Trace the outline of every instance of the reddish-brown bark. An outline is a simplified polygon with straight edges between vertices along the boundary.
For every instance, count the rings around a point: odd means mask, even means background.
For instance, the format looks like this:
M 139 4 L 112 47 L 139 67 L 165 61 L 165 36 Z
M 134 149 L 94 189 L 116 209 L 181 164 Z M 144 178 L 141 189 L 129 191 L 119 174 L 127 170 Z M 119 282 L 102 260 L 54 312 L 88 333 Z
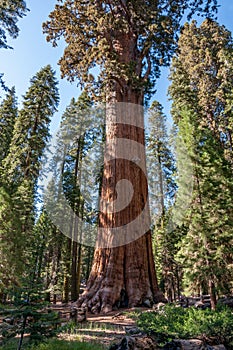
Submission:
M 98 236 L 97 247 L 95 251 L 94 260 L 89 280 L 85 291 L 79 300 L 79 305 L 86 306 L 93 312 L 106 312 L 111 311 L 113 306 L 133 306 L 152 303 L 163 300 L 163 295 L 159 292 L 153 259 L 150 226 L 147 183 L 145 159 L 143 119 L 142 107 L 138 105 L 117 103 L 107 111 L 106 142 L 105 160 L 101 199 L 100 215 L 99 220 L 100 224 Z M 123 178 L 129 180 L 133 187 L 133 192 L 131 198 L 118 198 L 118 196 L 127 196 L 127 189 L 117 192 L 116 187 Z M 124 207 L 122 209 L 117 207 L 120 203 Z
M 144 142 L 143 101 L 143 94 L 140 89 L 134 90 L 128 80 L 127 82 L 122 78 L 116 79 L 112 78 L 108 96 L 106 115 L 106 146 L 99 221 L 100 224 L 92 268 L 86 289 L 80 298 L 78 304 L 86 307 L 93 312 L 107 312 L 112 310 L 113 306 L 133 306 L 153 303 L 164 299 L 163 294 L 159 292 L 153 258 L 151 237 L 147 179 Z M 140 63 L 136 46 L 136 37 L 132 34 L 119 33 L 118 38 L 114 43 L 114 48 L 118 53 L 119 61 L 125 63 L 133 61 Z M 132 196 L 130 196 L 129 183 L 122 184 L 121 180 L 128 180 L 132 186 Z M 121 181 L 120 188 L 116 189 Z

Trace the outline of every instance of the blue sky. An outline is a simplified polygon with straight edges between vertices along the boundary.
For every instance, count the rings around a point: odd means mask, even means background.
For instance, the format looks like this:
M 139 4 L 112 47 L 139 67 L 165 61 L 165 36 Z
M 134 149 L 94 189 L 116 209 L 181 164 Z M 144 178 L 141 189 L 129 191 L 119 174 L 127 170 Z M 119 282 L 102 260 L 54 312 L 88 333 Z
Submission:
M 31 77 L 45 65 L 50 64 L 57 73 L 57 78 L 59 79 L 60 99 L 59 111 L 56 115 L 52 123 L 52 129 L 58 127 L 59 119 L 65 108 L 69 103 L 72 97 L 77 97 L 80 92 L 75 83 L 71 84 L 64 79 L 60 79 L 59 67 L 57 63 L 63 52 L 64 47 L 61 43 L 57 48 L 53 48 L 50 44 L 46 42 L 45 35 L 42 34 L 42 23 L 48 18 L 48 14 L 53 10 L 56 0 L 26 0 L 27 6 L 30 10 L 26 16 L 19 21 L 20 34 L 18 38 L 14 40 L 9 40 L 9 44 L 15 48 L 12 50 L 5 50 L 1 49 L 0 54 L 0 72 L 4 72 L 4 79 L 8 87 L 15 86 L 19 102 L 21 101 L 21 97 L 26 91 L 29 86 L 29 81 Z M 218 22 L 225 25 L 229 30 L 233 31 L 233 0 L 220 0 L 219 3 L 221 5 L 218 16 Z M 168 70 L 164 69 L 157 85 L 157 91 L 155 98 L 161 102 L 164 107 L 165 112 L 169 114 L 169 104 L 167 101 L 167 91 L 168 83 L 167 78 Z

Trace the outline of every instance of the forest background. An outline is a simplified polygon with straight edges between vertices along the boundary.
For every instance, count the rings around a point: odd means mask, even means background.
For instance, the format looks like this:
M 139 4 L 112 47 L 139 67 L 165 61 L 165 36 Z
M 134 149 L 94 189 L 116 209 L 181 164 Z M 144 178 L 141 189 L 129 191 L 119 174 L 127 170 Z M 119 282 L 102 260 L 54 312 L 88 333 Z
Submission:
M 72 242 L 64 238 L 43 211 L 37 221 L 35 213 L 35 202 L 37 198 L 37 184 L 41 158 L 49 136 L 48 125 L 53 114 L 58 109 L 57 118 L 53 118 L 52 129 L 55 129 L 62 113 L 63 122 L 60 132 L 59 154 L 63 149 L 64 159 L 58 159 L 65 164 L 63 168 L 63 184 L 68 199 L 81 216 L 89 215 L 76 182 L 80 165 L 86 151 L 99 136 L 91 133 L 81 134 L 75 147 L 70 154 L 66 154 L 65 140 L 75 108 L 88 108 L 91 104 L 89 98 L 85 94 L 78 97 L 79 91 L 75 84 L 71 84 L 59 79 L 59 88 L 50 63 L 54 70 L 61 55 L 61 46 L 53 49 L 46 44 L 41 32 L 41 23 L 45 21 L 54 4 L 34 8 L 36 2 L 27 4 L 31 12 L 18 23 L 21 30 L 18 40 L 7 42 L 15 48 L 1 51 L 4 62 L 1 67 L 5 84 L 9 87 L 16 85 L 16 94 L 21 110 L 16 118 L 17 111 L 14 92 L 1 107 L 2 116 L 9 103 L 12 109 L 7 109 L 16 121 L 15 126 L 9 124 L 10 136 L 7 129 L 4 135 L 5 140 L 2 164 L 2 199 L 1 208 L 2 222 L 1 233 L 5 241 L 2 247 L 3 257 L 6 262 L 2 274 L 3 288 L 1 294 L 3 298 L 9 297 L 4 289 L 13 285 L 20 288 L 23 278 L 34 282 L 38 289 L 39 282 L 44 284 L 47 299 L 55 302 L 58 295 L 65 301 L 78 299 L 81 278 L 86 281 L 90 271 L 93 253 L 93 245 L 86 247 L 72 237 Z M 179 97 L 175 92 L 184 93 L 180 86 L 179 75 L 172 74 L 173 85 L 170 90 L 175 106 L 173 117 L 178 130 L 174 129 L 173 134 L 180 133 L 185 140 L 187 152 L 182 149 L 177 158 L 185 169 L 183 154 L 188 152 L 193 164 L 195 183 L 191 208 L 179 228 L 169 228 L 169 210 L 173 202 L 176 185 L 173 178 L 176 165 L 170 149 L 165 124 L 165 116 L 162 111 L 163 105 L 168 115 L 167 89 L 168 83 L 165 78 L 168 72 L 165 68 L 158 84 L 156 98 L 162 104 L 152 103 L 151 112 L 152 135 L 147 139 L 150 161 L 149 172 L 153 170 L 153 164 L 157 163 L 168 182 L 168 195 L 161 203 L 161 218 L 153 222 L 155 234 L 153 244 L 160 287 L 171 302 L 180 296 L 181 290 L 180 282 L 184 276 L 184 283 L 183 287 L 198 293 L 213 292 L 213 309 L 216 303 L 216 294 L 224 291 L 230 293 L 232 281 L 231 269 L 232 253 L 227 244 L 232 238 L 231 192 L 232 142 L 232 131 L 231 100 L 228 95 L 224 95 L 223 103 L 217 104 L 223 95 L 216 97 L 217 105 L 213 121 L 210 111 L 210 121 L 201 115 L 202 103 L 206 103 L 207 110 L 212 100 L 206 102 L 203 95 L 184 95 L 185 108 L 179 104 Z M 218 21 L 230 29 L 230 18 L 232 4 L 225 2 L 219 10 Z M 211 29 L 214 37 L 219 35 L 217 27 L 206 21 L 199 39 Z M 222 93 L 229 88 L 232 71 L 230 64 L 228 76 L 223 66 L 224 79 Z M 40 95 L 40 108 L 38 118 L 31 123 L 31 112 L 38 112 L 35 100 Z M 185 202 L 186 185 L 180 181 L 177 185 L 182 191 L 179 200 Z M 206 130 L 201 132 L 195 126 L 206 124 L 213 134 L 208 134 Z M 225 50 L 218 64 L 229 63 L 226 58 L 230 51 Z M 221 38 L 224 43 L 228 49 L 228 35 L 224 32 Z M 200 103 L 199 116 L 192 109 L 196 102 Z M 162 193 L 165 187 L 161 179 L 156 179 Z M 181 62 L 179 59 L 172 64 L 179 71 Z M 11 244 L 15 253 L 21 252 L 20 260 L 16 255 L 11 255 Z M 185 38 L 181 54 L 181 59 L 185 57 Z M 223 190 L 224 196 L 218 196 L 218 187 Z M 46 94 L 39 89 L 46 84 Z M 187 27 L 185 36 L 192 38 Z M 58 89 L 61 102 L 58 108 Z M 15 228 L 19 235 L 11 235 Z M 189 30 L 196 32 L 195 24 Z M 203 261 L 207 263 L 206 270 L 203 269 Z M 229 125 L 225 125 L 225 119 L 229 118 Z M 228 117 L 221 120 L 222 113 Z M 211 216 L 212 207 L 216 216 Z M 145 299 L 144 303 L 150 304 L 150 300 Z M 180 106 L 181 115 L 176 114 Z M 192 68 L 188 73 L 193 77 Z M 161 147 L 156 154 L 156 146 Z M 189 47 L 191 55 L 193 47 Z M 219 235 L 214 236 L 213 231 Z M 59 198 L 59 186 L 57 194 Z

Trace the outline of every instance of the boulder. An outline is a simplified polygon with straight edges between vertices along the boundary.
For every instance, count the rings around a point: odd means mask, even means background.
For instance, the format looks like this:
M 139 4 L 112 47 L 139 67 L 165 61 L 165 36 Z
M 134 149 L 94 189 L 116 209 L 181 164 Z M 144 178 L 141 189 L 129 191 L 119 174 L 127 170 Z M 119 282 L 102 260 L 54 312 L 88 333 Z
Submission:
M 158 303 L 153 305 L 152 309 L 155 311 L 158 311 L 164 309 L 164 307 L 166 304 L 162 302 L 160 302 Z
M 109 349 L 110 350 L 155 350 L 159 349 L 159 348 L 156 344 L 153 339 L 145 335 L 143 336 L 126 336 L 119 342 L 121 343 L 111 345 Z
M 225 297 L 218 300 L 218 303 L 223 305 L 227 305 L 228 307 L 233 308 L 233 297 L 231 296 L 227 296 L 229 297 Z
M 226 350 L 225 346 L 221 344 L 219 345 L 208 345 L 203 341 L 199 339 L 190 339 L 186 340 L 180 339 L 176 339 L 166 344 L 162 348 L 157 345 L 154 339 L 146 335 L 138 334 L 139 335 L 127 335 L 123 338 L 121 340 L 118 344 L 114 344 L 110 346 L 109 350 L 159 350 L 157 349 L 164 350 Z
M 134 335 L 138 334 L 136 335 L 141 335 L 142 333 L 142 331 L 138 328 L 134 326 L 126 326 L 125 329 L 126 334 L 129 335 Z
M 221 344 L 219 345 L 209 345 L 202 341 L 203 340 L 195 339 L 190 339 L 186 340 L 178 339 L 177 340 L 173 340 L 173 341 L 166 344 L 163 349 L 166 350 L 226 350 L 225 346 Z

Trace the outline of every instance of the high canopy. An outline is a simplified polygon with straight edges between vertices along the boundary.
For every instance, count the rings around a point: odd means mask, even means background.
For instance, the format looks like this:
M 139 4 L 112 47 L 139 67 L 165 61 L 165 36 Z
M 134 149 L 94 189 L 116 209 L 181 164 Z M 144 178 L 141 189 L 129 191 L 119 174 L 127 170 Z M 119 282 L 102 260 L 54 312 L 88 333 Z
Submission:
M 110 0 L 106 1 L 94 0 L 59 0 L 59 4 L 55 5 L 55 10 L 49 15 L 50 19 L 43 26 L 44 31 L 47 35 L 47 40 L 52 42 L 55 47 L 62 36 L 67 44 L 63 55 L 59 62 L 61 68 L 62 76 L 72 81 L 77 78 L 81 84 L 92 86 L 94 82 L 98 90 L 102 89 L 109 80 L 117 82 L 123 91 L 129 86 L 147 93 L 153 90 L 155 80 L 159 74 L 159 66 L 168 64 L 176 46 L 176 37 L 180 27 L 180 23 L 185 13 L 190 18 L 195 12 L 210 17 L 217 11 L 217 0 L 179 0 L 175 1 L 155 0 Z M 96 66 L 100 67 L 100 74 L 92 70 Z

